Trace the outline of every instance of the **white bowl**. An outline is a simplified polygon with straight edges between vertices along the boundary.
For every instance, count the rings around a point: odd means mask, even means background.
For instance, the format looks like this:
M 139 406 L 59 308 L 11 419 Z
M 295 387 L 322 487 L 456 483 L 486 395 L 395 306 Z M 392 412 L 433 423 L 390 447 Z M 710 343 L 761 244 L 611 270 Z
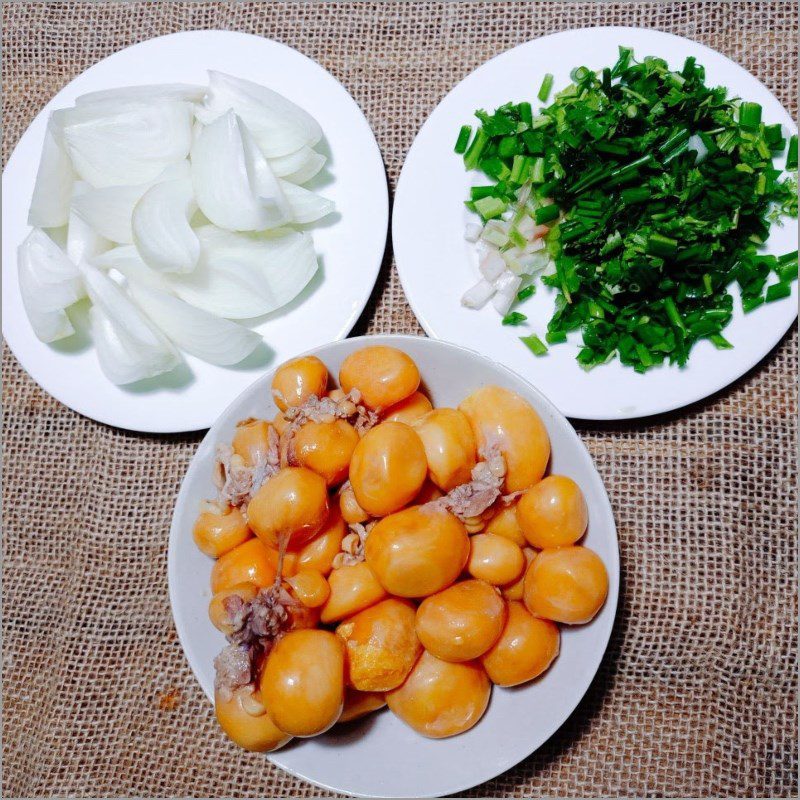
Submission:
M 436 406 L 456 406 L 465 396 L 482 385 L 495 384 L 517 391 L 534 406 L 547 428 L 552 444 L 551 471 L 574 477 L 583 490 L 589 509 L 589 527 L 584 542 L 601 556 L 609 573 L 609 595 L 604 607 L 589 625 L 562 629 L 561 654 L 543 678 L 512 689 L 494 688 L 491 703 L 483 719 L 472 730 L 450 739 L 433 740 L 422 737 L 385 710 L 312 739 L 298 740 L 267 757 L 282 768 L 321 787 L 351 795 L 378 797 L 428 797 L 460 792 L 494 777 L 518 763 L 543 744 L 569 716 L 589 686 L 604 655 L 616 611 L 619 581 L 619 559 L 615 524 L 605 488 L 584 445 L 563 415 L 536 389 L 509 370 L 469 350 L 444 342 L 412 336 L 376 336 L 347 339 L 310 351 L 321 358 L 335 377 L 345 356 L 368 344 L 388 344 L 406 351 L 418 364 L 426 391 Z M 214 658 L 226 641 L 208 620 L 209 580 L 213 562 L 196 548 L 191 535 L 200 500 L 216 495 L 211 477 L 216 444 L 230 441 L 237 421 L 249 417 L 271 417 L 277 412 L 270 395 L 271 371 L 251 385 L 229 406 L 205 436 L 189 468 L 178 497 L 170 535 L 168 562 L 170 599 L 178 635 L 192 669 L 209 699 L 213 698 Z

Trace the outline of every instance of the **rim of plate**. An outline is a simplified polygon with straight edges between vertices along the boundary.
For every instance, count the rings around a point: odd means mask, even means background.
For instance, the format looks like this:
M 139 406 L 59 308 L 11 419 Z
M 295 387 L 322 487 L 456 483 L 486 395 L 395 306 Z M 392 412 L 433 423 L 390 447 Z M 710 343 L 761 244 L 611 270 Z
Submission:
M 790 133 L 798 134 L 797 124 L 774 93 L 758 78 L 730 57 L 696 40 L 658 29 L 632 26 L 594 26 L 559 31 L 529 40 L 497 54 L 479 65 L 456 84 L 437 104 L 428 116 L 415 137 L 406 155 L 396 187 L 392 213 L 392 244 L 399 278 L 407 300 L 420 324 L 429 337 L 441 340 L 445 337 L 438 333 L 436 326 L 421 308 L 413 291 L 409 292 L 409 276 L 401 266 L 405 261 L 401 256 L 403 238 L 396 229 L 399 217 L 397 211 L 413 199 L 406 200 L 408 174 L 406 167 L 418 147 L 420 136 L 441 106 L 465 83 L 478 74 L 490 69 L 497 62 L 516 52 L 523 51 L 545 40 L 567 39 L 595 34 L 645 34 L 686 43 L 725 62 L 757 83 L 760 87 L 783 111 L 786 117 L 782 122 L 786 124 Z M 775 327 L 766 327 L 766 333 L 759 338 L 760 344 L 758 351 L 726 374 L 723 381 L 710 390 L 700 389 L 678 399 L 656 402 L 644 412 L 630 413 L 622 409 L 617 413 L 565 413 L 570 419 L 592 421 L 617 421 L 650 418 L 691 406 L 715 395 L 730 386 L 760 364 L 779 343 L 791 328 L 798 316 L 797 302 L 795 302 L 793 314 Z M 791 297 L 797 298 L 798 285 L 795 280 Z
M 543 411 L 568 433 L 590 475 L 602 491 L 598 510 L 609 528 L 611 559 L 607 567 L 609 578 L 609 588 L 604 607 L 612 609 L 603 620 L 600 646 L 593 650 L 589 665 L 589 675 L 574 701 L 563 709 L 557 722 L 546 726 L 544 738 L 520 756 L 497 771 L 492 770 L 476 784 L 453 783 L 437 787 L 435 792 L 415 795 L 420 798 L 449 795 L 472 788 L 497 777 L 515 766 L 545 744 L 566 722 L 583 699 L 596 678 L 601 664 L 608 650 L 608 645 L 617 619 L 621 574 L 618 533 L 612 506 L 602 478 L 587 447 L 569 420 L 547 397 L 542 391 L 511 369 L 468 347 L 443 340 L 404 334 L 376 334 L 355 337 L 345 340 L 352 343 L 401 345 L 405 342 L 425 342 L 424 346 L 461 351 L 523 383 L 540 405 L 536 412 Z M 188 501 L 189 486 L 202 467 L 200 455 L 215 446 L 218 430 L 223 427 L 234 406 L 245 396 L 257 391 L 259 386 L 271 380 L 275 368 L 255 380 L 231 402 L 205 434 L 186 471 L 174 506 L 168 543 L 167 572 L 170 607 L 178 638 L 189 666 L 201 689 L 213 705 L 213 696 L 206 691 L 197 666 L 200 661 L 190 639 L 191 623 L 183 616 L 178 598 L 180 592 L 175 574 L 178 540 L 186 535 L 178 521 L 179 511 Z M 315 779 L 302 770 L 285 766 L 281 761 L 281 750 L 264 755 L 287 773 L 321 788 L 360 797 L 393 798 L 393 794 L 363 794 Z M 341 340 L 307 350 L 299 355 L 318 355 Z
M 3 171 L 3 183 L 18 159 L 21 146 L 33 127 L 41 125 L 43 119 L 65 102 L 64 97 L 70 93 L 74 84 L 88 74 L 93 73 L 123 53 L 146 48 L 167 42 L 179 42 L 194 39 L 200 40 L 243 39 L 283 51 L 291 58 L 301 59 L 314 67 L 322 77 L 341 90 L 344 101 L 349 103 L 355 113 L 352 124 L 368 137 L 369 147 L 364 157 L 375 159 L 380 166 L 382 192 L 376 193 L 375 206 L 382 221 L 374 228 L 383 233 L 380 249 L 365 267 L 368 273 L 362 283 L 363 290 L 351 307 L 351 314 L 343 320 L 332 341 L 337 341 L 346 337 L 356 323 L 366 307 L 376 283 L 386 251 L 389 227 L 389 190 L 383 157 L 373 131 L 363 111 L 348 90 L 332 73 L 311 57 L 292 47 L 269 37 L 237 31 L 217 29 L 194 29 L 151 37 L 115 51 L 91 65 L 72 79 L 50 98 L 29 124 L 14 147 Z M 35 340 L 34 345 L 39 341 L 31 331 L 22 332 L 17 328 L 10 328 L 4 318 L 2 334 L 20 366 L 45 392 L 70 409 L 90 419 L 115 428 L 145 433 L 163 434 L 192 432 L 207 429 L 211 423 L 191 421 L 178 426 L 174 424 L 159 424 L 156 417 L 145 423 L 121 424 L 113 412 L 105 409 L 89 410 L 82 394 L 78 399 L 64 400 L 60 389 L 54 390 L 52 378 L 41 364 L 29 370 L 30 358 L 22 359 L 18 353 L 28 351 L 27 341 Z M 17 287 L 13 301 L 22 304 Z M 16 252 L 12 265 L 3 269 L 16 269 Z M 120 86 L 133 85 L 134 81 L 119 84 Z M 281 313 L 285 307 L 270 313 Z M 7 223 L 3 213 L 3 229 Z M 26 222 L 24 226 L 26 230 L 30 229 Z

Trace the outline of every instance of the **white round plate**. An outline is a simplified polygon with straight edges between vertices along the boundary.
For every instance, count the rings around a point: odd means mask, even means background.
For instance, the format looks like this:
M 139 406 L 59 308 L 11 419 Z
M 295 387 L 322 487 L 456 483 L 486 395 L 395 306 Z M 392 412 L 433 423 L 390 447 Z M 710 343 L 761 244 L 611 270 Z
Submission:
M 197 430 L 209 427 L 231 401 L 266 369 L 302 351 L 347 335 L 365 306 L 377 276 L 384 252 L 388 222 L 388 194 L 384 166 L 375 138 L 361 110 L 343 86 L 320 65 L 283 44 L 257 36 L 227 31 L 190 31 L 151 39 L 119 51 L 88 69 L 59 92 L 37 116 L 16 147 L 3 174 L 2 248 L 3 258 L 3 333 L 20 363 L 45 391 L 76 411 L 101 422 L 126 429 L 159 433 Z M 321 267 L 307 288 L 287 306 L 257 320 L 254 328 L 264 336 L 264 344 L 241 364 L 231 368 L 217 367 L 186 355 L 186 366 L 154 379 L 125 387 L 114 386 L 102 373 L 88 335 L 80 333 L 55 345 L 43 344 L 35 337 L 20 301 L 15 250 L 28 233 L 27 216 L 49 112 L 72 105 L 79 95 L 96 90 L 139 84 L 176 82 L 206 84 L 209 68 L 267 85 L 304 108 L 318 120 L 325 134 L 321 149 L 330 158 L 322 172 L 307 186 L 335 201 L 337 213 L 311 228 Z
M 453 738 L 438 740 L 423 738 L 386 710 L 313 739 L 298 740 L 268 757 L 283 769 L 316 785 L 350 795 L 377 797 L 431 797 L 460 792 L 494 777 L 518 763 L 545 742 L 569 716 L 589 686 L 604 654 L 615 617 L 619 582 L 619 558 L 615 524 L 605 489 L 586 449 L 569 423 L 539 391 L 505 368 L 469 350 L 443 342 L 412 336 L 377 336 L 348 339 L 313 350 L 336 376 L 344 357 L 367 344 L 390 344 L 407 352 L 418 363 L 425 389 L 435 405 L 454 406 L 481 385 L 497 384 L 518 392 L 534 406 L 546 425 L 552 443 L 551 471 L 572 476 L 581 485 L 589 507 L 589 527 L 584 542 L 601 556 L 609 573 L 609 596 L 602 610 L 589 625 L 562 628 L 561 654 L 541 679 L 513 689 L 494 688 L 488 712 L 472 730 Z M 212 474 L 216 444 L 230 441 L 237 421 L 249 417 L 272 417 L 277 411 L 270 398 L 271 373 L 258 379 L 225 410 L 201 443 L 181 487 L 172 522 L 168 558 L 169 592 L 176 628 L 189 663 L 208 698 L 213 698 L 213 659 L 226 643 L 223 636 L 211 624 L 207 615 L 211 561 L 195 547 L 191 532 L 201 499 L 215 497 Z
M 471 186 L 487 182 L 480 172 L 468 173 L 452 148 L 461 125 L 477 123 L 473 113 L 478 109 L 492 110 L 508 101 L 531 101 L 537 109 L 536 93 L 546 72 L 555 75 L 554 91 L 568 85 L 570 69 L 582 64 L 594 69 L 615 63 L 619 45 L 633 47 L 637 58 L 656 54 L 678 69 L 689 55 L 705 66 L 708 84 L 728 86 L 730 94 L 762 104 L 764 122 L 781 123 L 788 134 L 798 132 L 795 123 L 765 86 L 733 61 L 696 42 L 659 31 L 624 27 L 597 27 L 556 33 L 524 44 L 487 61 L 457 85 L 440 103 L 422 127 L 407 156 L 397 187 L 393 213 L 392 238 L 400 279 L 412 308 L 428 335 L 471 347 L 533 381 L 567 417 L 597 420 L 636 418 L 676 409 L 702 399 L 727 386 L 760 361 L 780 340 L 797 315 L 797 281 L 789 298 L 761 307 L 747 316 L 742 313 L 737 288 L 732 288 L 735 312 L 725 334 L 735 348 L 720 352 L 707 340 L 695 345 L 687 368 L 663 366 L 641 375 L 615 361 L 586 373 L 575 361 L 581 334 L 575 331 L 565 344 L 552 346 L 546 356 L 534 357 L 517 338 L 536 331 L 543 339 L 547 322 L 552 315 L 555 291 L 536 282 L 537 294 L 520 306 L 529 321 L 518 327 L 503 327 L 491 304 L 476 312 L 460 305 L 461 295 L 480 278 L 474 246 L 464 240 L 465 224 L 478 218 L 464 207 Z M 788 220 L 783 227 L 773 226 L 765 252 L 780 255 L 797 249 L 797 226 Z M 775 162 L 783 166 L 785 155 Z

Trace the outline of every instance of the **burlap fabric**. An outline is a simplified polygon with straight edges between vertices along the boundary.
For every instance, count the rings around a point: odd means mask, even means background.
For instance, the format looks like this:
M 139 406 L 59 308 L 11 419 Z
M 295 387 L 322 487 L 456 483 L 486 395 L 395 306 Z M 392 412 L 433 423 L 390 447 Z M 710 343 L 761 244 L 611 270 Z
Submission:
M 643 423 L 578 426 L 607 485 L 618 523 L 623 571 L 619 614 L 607 657 L 585 700 L 553 739 L 518 767 L 472 792 L 476 795 L 796 796 L 797 788 L 795 445 L 797 338 L 794 331 L 746 378 L 714 398 L 678 414 Z M 41 392 L 6 350 L 3 358 L 5 459 L 3 569 L 4 796 L 311 796 L 322 792 L 226 742 L 176 642 L 167 596 L 166 551 L 172 503 L 200 436 L 144 436 L 114 430 L 80 417 Z M 645 25 L 692 37 L 729 55 L 763 80 L 793 113 L 797 110 L 797 2 L 575 3 L 430 3 L 325 4 L 7 3 L 3 36 L 3 153 L 5 158 L 35 114 L 56 91 L 94 62 L 126 45 L 157 35 L 196 28 L 226 28 L 280 39 L 321 63 L 347 87 L 370 119 L 394 185 L 407 149 L 423 120 L 452 85 L 489 57 L 530 38 L 562 29 L 603 24 Z M 360 332 L 419 332 L 388 257 L 370 305 L 357 327 Z

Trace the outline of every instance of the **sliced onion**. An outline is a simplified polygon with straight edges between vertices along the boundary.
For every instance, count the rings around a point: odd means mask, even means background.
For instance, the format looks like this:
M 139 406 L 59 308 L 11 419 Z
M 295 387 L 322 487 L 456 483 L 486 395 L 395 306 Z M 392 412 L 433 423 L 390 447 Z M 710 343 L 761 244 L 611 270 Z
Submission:
M 69 156 L 60 140 L 55 136 L 50 125 L 48 124 L 28 215 L 28 225 L 44 228 L 59 227 L 66 224 L 68 220 L 74 180 L 74 173 Z
M 494 282 L 503 272 L 506 268 L 506 264 L 503 257 L 497 249 L 488 247 L 480 261 L 479 269 L 484 279 L 490 282 Z
M 282 189 L 269 164 L 247 128 L 240 122 L 239 124 L 247 167 L 253 189 L 259 201 L 269 216 L 269 223 L 259 230 L 276 228 L 292 220 L 292 211 Z
M 466 241 L 473 243 L 477 243 L 481 235 L 483 229 L 482 226 L 476 223 L 468 223 L 465 227 L 464 237 Z
M 190 304 L 222 317 L 234 319 L 241 319 L 259 316 L 279 308 L 289 302 L 301 292 L 319 267 L 311 238 L 307 233 L 283 229 L 257 234 L 234 233 L 211 226 L 204 226 L 196 230 L 201 243 L 201 257 L 195 270 L 187 275 L 163 274 L 175 294 Z
M 239 121 L 234 112 L 228 112 L 204 128 L 193 144 L 191 156 L 193 185 L 198 206 L 208 219 L 217 226 L 232 231 L 262 230 L 280 223 L 276 221 L 276 208 L 268 206 L 257 196 L 254 172 L 255 165 L 249 165 Z
M 300 224 L 314 222 L 326 216 L 335 210 L 335 203 L 309 190 L 291 183 L 282 179 L 277 180 L 290 207 L 293 221 Z
M 94 187 L 141 184 L 156 178 L 167 165 L 184 159 L 189 152 L 191 144 L 192 108 L 189 103 L 164 101 L 149 103 L 96 102 L 54 112 L 53 121 L 60 127 L 66 147 L 78 175 Z
M 190 220 L 197 207 L 191 179 L 189 177 L 157 183 L 145 192 L 134 208 L 131 223 L 134 243 L 143 260 L 154 269 L 170 272 L 190 272 L 195 268 L 200 252 L 199 240 L 190 226 Z
M 209 71 L 210 85 L 204 105 L 196 108 L 195 113 L 198 119 L 205 124 L 209 124 L 232 109 L 244 122 L 253 134 L 264 155 L 269 158 L 281 157 L 294 152 L 305 146 L 314 146 L 322 137 L 322 130 L 314 118 L 301 108 L 269 88 L 213 70 Z
M 66 254 L 70 261 L 77 266 L 84 260 L 88 260 L 110 248 L 112 243 L 96 232 L 92 226 L 73 208 L 70 212 L 67 228 L 66 245 Z M 73 205 L 75 200 L 89 190 L 88 184 L 80 181 L 75 183 L 73 195 Z
M 18 248 L 18 273 L 21 298 L 27 315 L 37 337 L 44 342 L 51 342 L 71 335 L 75 331 L 63 309 L 80 300 L 85 294 L 82 282 L 76 269 L 54 242 L 42 230 L 34 229 Z
M 468 290 L 461 298 L 462 305 L 469 308 L 476 309 L 483 307 L 494 294 L 495 290 L 494 286 L 486 280 L 482 279 Z
M 174 351 L 168 349 L 154 350 L 128 334 L 124 328 L 115 322 L 97 306 L 92 306 L 89 311 L 91 333 L 101 368 L 108 379 L 118 385 L 125 385 L 156 376 L 171 371 L 180 363 L 180 359 Z
M 495 293 L 492 299 L 493 305 L 499 314 L 505 316 L 508 312 L 515 299 L 522 282 L 522 279 L 509 271 L 500 276 L 494 283 Z
M 20 265 L 25 264 L 28 271 L 43 288 L 43 293 L 50 294 L 52 301 L 44 310 L 51 310 L 68 306 L 85 296 L 85 291 L 79 271 L 57 244 L 43 231 L 34 228 L 18 248 L 18 260 Z
M 184 101 L 192 103 L 198 103 L 202 101 L 206 91 L 204 87 L 195 85 L 175 83 L 175 84 L 138 85 L 95 91 L 79 96 L 74 102 L 79 106 L 96 103 L 143 102 L 147 103 L 155 101 Z
M 84 263 L 81 270 L 93 306 L 90 312 L 92 332 L 101 367 L 108 378 L 116 384 L 124 384 L 155 376 L 171 370 L 180 363 L 180 357 L 175 349 L 163 335 L 152 325 L 141 311 L 115 282 L 94 266 Z
M 128 244 L 133 242 L 131 223 L 134 208 L 146 191 L 157 182 L 191 176 L 188 159 L 170 165 L 153 181 L 131 186 L 114 186 L 94 188 L 84 184 L 80 192 L 73 198 L 72 205 L 75 212 L 99 234 L 110 241 L 122 244 Z
M 162 290 L 169 291 L 169 284 L 160 272 L 155 271 L 145 264 L 135 246 L 131 245 L 121 245 L 96 256 L 90 261 L 93 265 L 107 272 L 115 270 L 130 281 L 136 281 Z
M 193 306 L 167 293 L 140 283 L 130 282 L 130 293 L 134 300 L 147 315 L 177 347 L 207 362 L 223 366 L 235 364 L 247 357 L 261 341 L 261 337 L 256 333 L 238 324 L 214 315 Z
M 320 171 L 327 161 L 326 157 L 307 146 L 303 147 L 293 153 L 281 157 L 269 159 L 269 163 L 275 175 L 295 184 L 302 185 L 311 179 Z

